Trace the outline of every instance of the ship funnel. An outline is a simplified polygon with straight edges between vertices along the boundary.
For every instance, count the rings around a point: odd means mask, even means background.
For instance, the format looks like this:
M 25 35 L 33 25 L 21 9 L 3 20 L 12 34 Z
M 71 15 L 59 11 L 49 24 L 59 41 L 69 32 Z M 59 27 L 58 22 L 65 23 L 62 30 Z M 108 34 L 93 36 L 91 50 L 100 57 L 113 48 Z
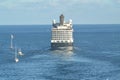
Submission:
M 62 13 L 60 16 L 60 25 L 63 25 L 64 23 L 64 15 Z

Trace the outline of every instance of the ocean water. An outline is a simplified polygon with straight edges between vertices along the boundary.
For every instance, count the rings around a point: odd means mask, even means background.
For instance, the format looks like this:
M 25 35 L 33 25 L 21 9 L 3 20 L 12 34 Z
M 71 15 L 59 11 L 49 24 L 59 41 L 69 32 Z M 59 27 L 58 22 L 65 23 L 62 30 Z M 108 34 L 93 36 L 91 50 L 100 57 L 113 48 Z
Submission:
M 72 51 L 61 51 L 55 50 L 57 51 L 51 51 L 50 49 L 51 29 L 51 25 L 10 25 L 2 26 L 1 24 L 0 29 L 0 80 L 120 80 L 120 25 L 75 25 L 73 26 L 74 30 L 74 50 Z M 15 64 L 14 57 L 15 54 L 14 51 L 10 49 L 10 35 L 12 34 L 14 35 L 14 39 L 13 43 L 17 48 L 21 48 L 23 53 L 24 53 L 24 56 L 18 56 L 20 62 L 16 63 Z

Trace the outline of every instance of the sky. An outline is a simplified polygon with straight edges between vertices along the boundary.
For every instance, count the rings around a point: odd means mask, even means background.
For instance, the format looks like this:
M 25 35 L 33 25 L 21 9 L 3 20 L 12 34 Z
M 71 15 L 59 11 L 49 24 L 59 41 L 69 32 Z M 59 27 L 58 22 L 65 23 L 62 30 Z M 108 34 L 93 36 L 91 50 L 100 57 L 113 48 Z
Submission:
M 73 21 L 73 24 L 120 24 L 120 0 L 0 0 L 0 25 L 33 25 L 48 24 L 52 24 L 52 20 L 55 19 L 57 23 L 58 21 L 59 23 L 59 17 L 62 13 L 65 17 L 65 21 L 67 21 L 70 19 L 74 20 Z

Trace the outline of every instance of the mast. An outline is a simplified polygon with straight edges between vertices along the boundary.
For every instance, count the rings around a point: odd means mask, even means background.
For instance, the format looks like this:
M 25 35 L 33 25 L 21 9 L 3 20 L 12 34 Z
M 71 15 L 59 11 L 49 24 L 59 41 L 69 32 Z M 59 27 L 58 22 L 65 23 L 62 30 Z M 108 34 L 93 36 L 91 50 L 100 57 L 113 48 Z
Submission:
M 17 59 L 17 48 L 15 46 L 15 59 Z
M 19 62 L 19 59 L 17 57 L 17 48 L 15 46 L 15 62 Z
M 13 49 L 13 39 L 14 37 L 11 33 L 11 44 L 10 48 Z

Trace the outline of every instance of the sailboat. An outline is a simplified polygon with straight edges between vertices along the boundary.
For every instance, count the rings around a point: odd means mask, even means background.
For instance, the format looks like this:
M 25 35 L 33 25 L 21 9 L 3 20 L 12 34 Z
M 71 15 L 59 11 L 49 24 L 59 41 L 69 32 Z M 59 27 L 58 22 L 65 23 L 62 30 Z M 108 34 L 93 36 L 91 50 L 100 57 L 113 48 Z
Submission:
M 15 61 L 16 63 L 20 61 L 19 60 L 17 57 L 17 49 L 15 47 Z
M 18 49 L 18 55 L 23 56 L 24 55 L 21 50 L 21 49 L 22 48 Z
M 10 48 L 13 49 L 13 39 L 14 37 L 11 33 L 11 43 Z

